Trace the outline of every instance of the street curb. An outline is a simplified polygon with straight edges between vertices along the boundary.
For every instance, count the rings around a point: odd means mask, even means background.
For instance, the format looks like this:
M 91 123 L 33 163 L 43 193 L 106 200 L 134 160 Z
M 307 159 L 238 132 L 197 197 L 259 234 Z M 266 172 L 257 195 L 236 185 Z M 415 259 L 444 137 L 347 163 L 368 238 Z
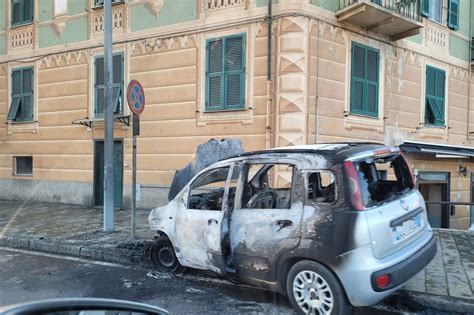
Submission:
M 402 289 L 396 293 L 400 299 L 405 301 L 410 300 L 409 304 L 417 306 L 421 310 L 425 308 L 433 309 L 445 312 L 452 312 L 465 314 L 470 315 L 474 315 L 474 301 L 469 299 L 460 298 L 447 296 L 435 295 L 427 293 L 423 293 L 411 291 L 407 291 Z
M 9 236 L 5 238 L 0 238 L 0 246 L 48 253 L 75 257 L 122 264 L 149 267 L 150 263 L 148 259 L 148 250 L 153 241 L 149 240 L 140 240 L 120 241 L 116 243 L 104 243 L 103 246 L 96 244 L 88 245 L 83 242 L 76 245 L 71 244 L 71 240 L 63 241 L 41 237 L 15 237 Z

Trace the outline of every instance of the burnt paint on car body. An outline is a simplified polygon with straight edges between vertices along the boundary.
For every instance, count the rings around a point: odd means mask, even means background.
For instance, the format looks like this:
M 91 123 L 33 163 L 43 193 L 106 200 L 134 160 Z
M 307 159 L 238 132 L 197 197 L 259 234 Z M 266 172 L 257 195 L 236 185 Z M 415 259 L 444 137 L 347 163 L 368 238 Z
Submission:
M 355 157 L 359 158 L 373 154 L 377 150 L 389 147 L 374 143 L 357 143 L 353 144 L 341 143 L 339 144 L 322 144 L 291 148 L 280 148 L 241 154 L 235 157 L 220 161 L 203 170 L 200 174 L 215 168 L 232 166 L 232 170 L 240 165 L 252 163 L 259 164 L 290 164 L 294 166 L 294 180 L 291 199 L 292 208 L 284 211 L 293 211 L 294 218 L 300 217 L 294 224 L 299 228 L 291 231 L 280 230 L 281 234 L 276 247 L 274 240 L 257 240 L 268 232 L 263 225 L 259 226 L 259 220 L 263 221 L 270 219 L 255 209 L 253 215 L 252 236 L 236 237 L 240 226 L 249 228 L 245 221 L 240 222 L 233 217 L 234 212 L 243 209 L 235 198 L 235 208 L 224 204 L 223 229 L 220 245 L 222 256 L 208 253 L 213 268 L 208 268 L 223 273 L 247 283 L 264 287 L 285 294 L 285 278 L 291 266 L 299 260 L 309 259 L 327 266 L 337 274 L 343 269 L 353 265 L 354 257 L 362 257 L 361 251 L 370 250 L 371 242 L 365 215 L 360 211 L 356 211 L 351 204 L 347 186 L 349 180 L 344 169 L 344 162 Z M 307 177 L 310 172 L 327 171 L 334 173 L 337 197 L 333 203 L 314 203 L 307 196 Z M 363 305 L 375 301 L 377 297 L 368 298 L 347 294 L 353 305 Z M 242 173 L 241 171 L 236 194 L 242 187 Z M 398 153 L 398 148 L 390 148 L 392 153 Z M 185 188 L 176 198 L 182 198 Z M 347 289 L 347 273 L 344 285 Z M 175 226 L 168 231 L 177 230 Z M 150 213 L 150 222 L 154 219 Z M 178 260 L 182 255 L 178 253 Z

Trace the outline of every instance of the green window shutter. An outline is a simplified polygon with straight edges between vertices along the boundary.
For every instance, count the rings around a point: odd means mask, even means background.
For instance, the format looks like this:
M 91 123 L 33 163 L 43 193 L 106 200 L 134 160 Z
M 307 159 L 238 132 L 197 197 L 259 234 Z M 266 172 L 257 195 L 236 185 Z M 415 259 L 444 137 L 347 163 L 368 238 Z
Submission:
M 353 43 L 352 50 L 352 60 L 351 83 L 351 102 L 350 109 L 352 113 L 361 114 L 363 113 L 365 79 L 365 49 L 362 47 Z
M 21 120 L 26 121 L 32 121 L 34 116 L 33 87 L 33 68 L 27 68 L 22 70 L 22 96 L 23 100 L 20 107 L 21 111 Z
M 445 122 L 445 104 L 445 71 L 428 66 L 427 65 L 426 74 L 426 94 L 425 123 L 431 125 L 444 126 Z
M 113 91 L 114 98 L 113 96 L 114 102 L 114 113 L 121 113 L 123 110 L 123 88 L 124 82 L 123 63 L 124 59 L 122 54 L 118 54 L 113 56 L 113 87 L 114 93 Z
M 20 0 L 12 0 L 11 3 L 11 9 L 12 23 L 11 21 L 12 26 L 14 26 L 20 24 L 22 19 L 21 20 L 22 14 L 22 4 Z
M 123 63 L 124 61 L 123 54 L 114 54 L 112 59 L 113 75 L 112 82 L 114 106 L 114 113 L 121 113 L 123 110 L 123 98 L 124 70 Z M 95 81 L 94 85 L 95 97 L 95 101 L 94 112 L 96 116 L 103 116 L 105 109 L 105 84 L 104 57 L 100 56 L 95 58 Z
M 11 121 L 15 121 L 18 114 L 21 101 L 21 98 L 19 97 L 13 97 L 12 100 L 12 102 L 9 110 L 8 113 L 7 119 Z
M 428 17 L 429 15 L 430 10 L 429 10 L 430 8 L 429 4 L 429 0 L 422 0 L 422 8 L 421 12 L 423 16 Z
M 369 47 L 355 43 L 353 43 L 351 55 L 352 59 L 351 64 L 351 79 L 350 102 L 350 113 L 357 114 L 378 117 L 378 101 L 379 79 L 379 51 Z
M 245 107 L 245 61 L 244 57 L 245 53 L 245 40 L 243 36 L 238 36 L 236 37 L 229 37 L 225 39 L 225 96 L 224 98 L 225 102 L 224 106 L 228 109 L 239 109 Z
M 367 115 L 376 116 L 378 115 L 378 92 L 379 70 L 379 55 L 378 51 L 370 49 L 366 49 L 366 91 L 365 89 L 366 95 L 366 103 L 365 112 Z
M 96 116 L 104 114 L 105 93 L 105 88 L 104 83 L 105 85 L 104 64 L 104 57 L 96 57 L 94 64 L 94 75 L 95 79 L 94 86 L 95 101 L 94 108 L 94 113 Z
M 34 117 L 34 72 L 33 68 L 25 68 L 12 71 L 12 102 L 8 114 L 8 120 L 17 121 L 32 121 Z
M 207 42 L 206 53 L 206 62 L 207 66 L 206 73 L 206 110 L 216 110 L 223 109 L 224 105 L 224 68 L 223 64 L 224 56 L 223 52 L 224 48 L 224 39 L 218 39 L 216 40 L 211 40 Z
M 120 113 L 122 109 L 122 87 L 120 86 L 113 88 L 113 92 L 114 108 L 114 113 Z
M 448 27 L 454 30 L 458 30 L 459 28 L 459 0 L 448 0 Z
M 23 0 L 23 17 L 22 22 L 25 23 L 32 22 L 33 20 L 34 4 L 34 0 Z

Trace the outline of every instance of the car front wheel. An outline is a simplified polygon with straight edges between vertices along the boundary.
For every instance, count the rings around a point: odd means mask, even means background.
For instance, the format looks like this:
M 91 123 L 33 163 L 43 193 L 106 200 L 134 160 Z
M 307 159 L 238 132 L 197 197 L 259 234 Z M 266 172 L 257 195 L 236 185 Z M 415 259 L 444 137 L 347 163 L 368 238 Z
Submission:
M 344 290 L 339 282 L 333 274 L 324 266 L 316 262 L 307 260 L 296 263 L 289 271 L 286 284 L 288 296 L 292 305 L 299 314 L 351 314 L 352 308 L 346 297 Z
M 150 249 L 150 259 L 153 265 L 157 271 L 165 273 L 171 273 L 180 274 L 185 271 L 185 267 L 181 266 L 177 258 L 172 244 L 169 239 L 165 236 L 160 236 L 152 245 Z

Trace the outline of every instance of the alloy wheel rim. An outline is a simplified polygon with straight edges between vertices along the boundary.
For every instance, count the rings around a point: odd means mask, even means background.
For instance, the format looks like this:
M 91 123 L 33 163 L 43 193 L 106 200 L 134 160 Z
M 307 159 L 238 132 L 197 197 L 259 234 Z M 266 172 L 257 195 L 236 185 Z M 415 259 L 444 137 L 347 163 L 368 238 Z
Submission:
M 295 276 L 293 283 L 293 294 L 296 301 L 301 310 L 305 312 L 305 314 L 331 314 L 334 307 L 334 298 L 332 290 L 326 280 L 316 272 L 305 270 L 307 271 L 302 271 Z

